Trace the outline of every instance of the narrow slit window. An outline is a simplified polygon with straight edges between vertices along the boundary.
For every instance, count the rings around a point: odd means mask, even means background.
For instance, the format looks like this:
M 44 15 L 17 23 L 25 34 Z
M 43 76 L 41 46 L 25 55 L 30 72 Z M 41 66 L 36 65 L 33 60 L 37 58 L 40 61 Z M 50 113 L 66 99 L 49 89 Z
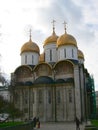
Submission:
M 69 90 L 69 102 L 72 103 L 72 90 Z
M 72 48 L 72 58 L 74 58 L 74 52 Z
M 58 89 L 57 93 L 58 103 L 62 102 L 61 101 L 60 95 L 60 91 Z
M 50 61 L 52 61 L 52 50 L 50 50 Z
M 66 49 L 64 49 L 64 56 L 66 59 Z
M 32 65 L 34 62 L 34 56 L 32 54 Z
M 51 104 L 51 91 L 48 91 L 48 103 Z
M 27 55 L 25 55 L 25 64 L 27 64 Z

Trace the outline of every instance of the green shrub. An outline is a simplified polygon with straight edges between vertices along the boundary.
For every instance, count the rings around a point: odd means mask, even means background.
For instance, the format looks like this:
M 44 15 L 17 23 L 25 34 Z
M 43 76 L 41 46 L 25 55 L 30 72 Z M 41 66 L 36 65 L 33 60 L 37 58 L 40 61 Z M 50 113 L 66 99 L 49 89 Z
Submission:
M 98 127 L 98 120 L 91 120 L 92 125 L 93 125 Z
M 22 122 L 3 122 L 5 123 L 0 123 L 0 128 L 10 126 L 14 126 L 19 125 L 24 123 Z

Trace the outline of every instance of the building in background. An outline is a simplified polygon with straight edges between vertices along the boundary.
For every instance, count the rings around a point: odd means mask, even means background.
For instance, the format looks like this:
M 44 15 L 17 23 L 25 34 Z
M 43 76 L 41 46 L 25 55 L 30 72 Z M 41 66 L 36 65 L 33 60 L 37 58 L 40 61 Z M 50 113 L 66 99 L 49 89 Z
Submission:
M 53 23 L 53 30 L 52 35 L 45 39 L 43 46 L 43 52 L 44 53 L 40 54 L 40 49 L 38 45 L 34 42 L 33 43 L 31 36 L 31 32 L 29 41 L 24 44 L 21 48 L 21 53 L 20 51 L 21 59 L 21 65 L 17 67 L 15 71 L 12 73 L 11 78 L 11 98 L 13 101 L 16 107 L 20 109 L 24 114 L 24 119 L 29 119 L 33 117 L 39 117 L 41 121 L 74 121 L 76 117 L 77 116 L 81 121 L 87 119 L 92 113 L 90 112 L 94 111 L 89 110 L 90 104 L 91 106 L 90 98 L 88 98 L 87 87 L 89 83 L 88 79 L 90 76 L 86 69 L 84 65 L 84 56 L 83 52 L 79 49 L 77 42 L 74 36 L 71 35 L 66 32 L 66 25 L 65 28 L 65 32 L 61 36 L 57 36 L 55 31 L 54 20 Z

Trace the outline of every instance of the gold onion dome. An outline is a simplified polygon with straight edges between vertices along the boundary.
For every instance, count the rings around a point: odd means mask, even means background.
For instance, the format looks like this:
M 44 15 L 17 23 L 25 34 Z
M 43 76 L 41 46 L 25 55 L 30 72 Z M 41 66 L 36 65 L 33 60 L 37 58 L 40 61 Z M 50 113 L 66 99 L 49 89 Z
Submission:
M 80 58 L 84 59 L 84 55 L 82 51 L 78 49 L 78 58 Z
M 21 54 L 24 52 L 37 52 L 39 55 L 40 51 L 40 50 L 37 44 L 33 42 L 32 43 L 31 37 L 28 43 L 27 41 L 22 47 L 21 50 Z
M 54 43 L 56 44 L 57 42 L 58 37 L 55 32 L 55 27 L 54 23 L 56 22 L 54 19 L 51 23 L 53 24 L 53 31 L 52 35 L 47 38 L 46 39 L 44 42 L 44 46 L 49 44 Z
M 71 35 L 66 33 L 62 35 L 58 38 L 57 43 L 57 45 L 58 47 L 64 45 L 73 45 L 77 47 L 77 43 L 76 39 Z
M 44 46 L 52 43 L 56 43 L 58 38 L 58 37 L 55 32 L 56 31 L 53 31 L 52 35 L 47 38 L 46 39 L 44 42 Z

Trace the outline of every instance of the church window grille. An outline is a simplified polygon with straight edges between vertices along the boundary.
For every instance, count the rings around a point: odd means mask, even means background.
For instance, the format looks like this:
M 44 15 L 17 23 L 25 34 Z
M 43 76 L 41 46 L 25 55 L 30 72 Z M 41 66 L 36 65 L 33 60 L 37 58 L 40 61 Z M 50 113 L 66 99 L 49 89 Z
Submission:
M 69 102 L 72 103 L 72 90 L 69 90 Z
M 48 91 L 48 103 L 51 104 L 51 91 Z
M 52 50 L 50 50 L 50 61 L 52 61 Z
M 25 64 L 27 64 L 27 55 L 25 55 Z

